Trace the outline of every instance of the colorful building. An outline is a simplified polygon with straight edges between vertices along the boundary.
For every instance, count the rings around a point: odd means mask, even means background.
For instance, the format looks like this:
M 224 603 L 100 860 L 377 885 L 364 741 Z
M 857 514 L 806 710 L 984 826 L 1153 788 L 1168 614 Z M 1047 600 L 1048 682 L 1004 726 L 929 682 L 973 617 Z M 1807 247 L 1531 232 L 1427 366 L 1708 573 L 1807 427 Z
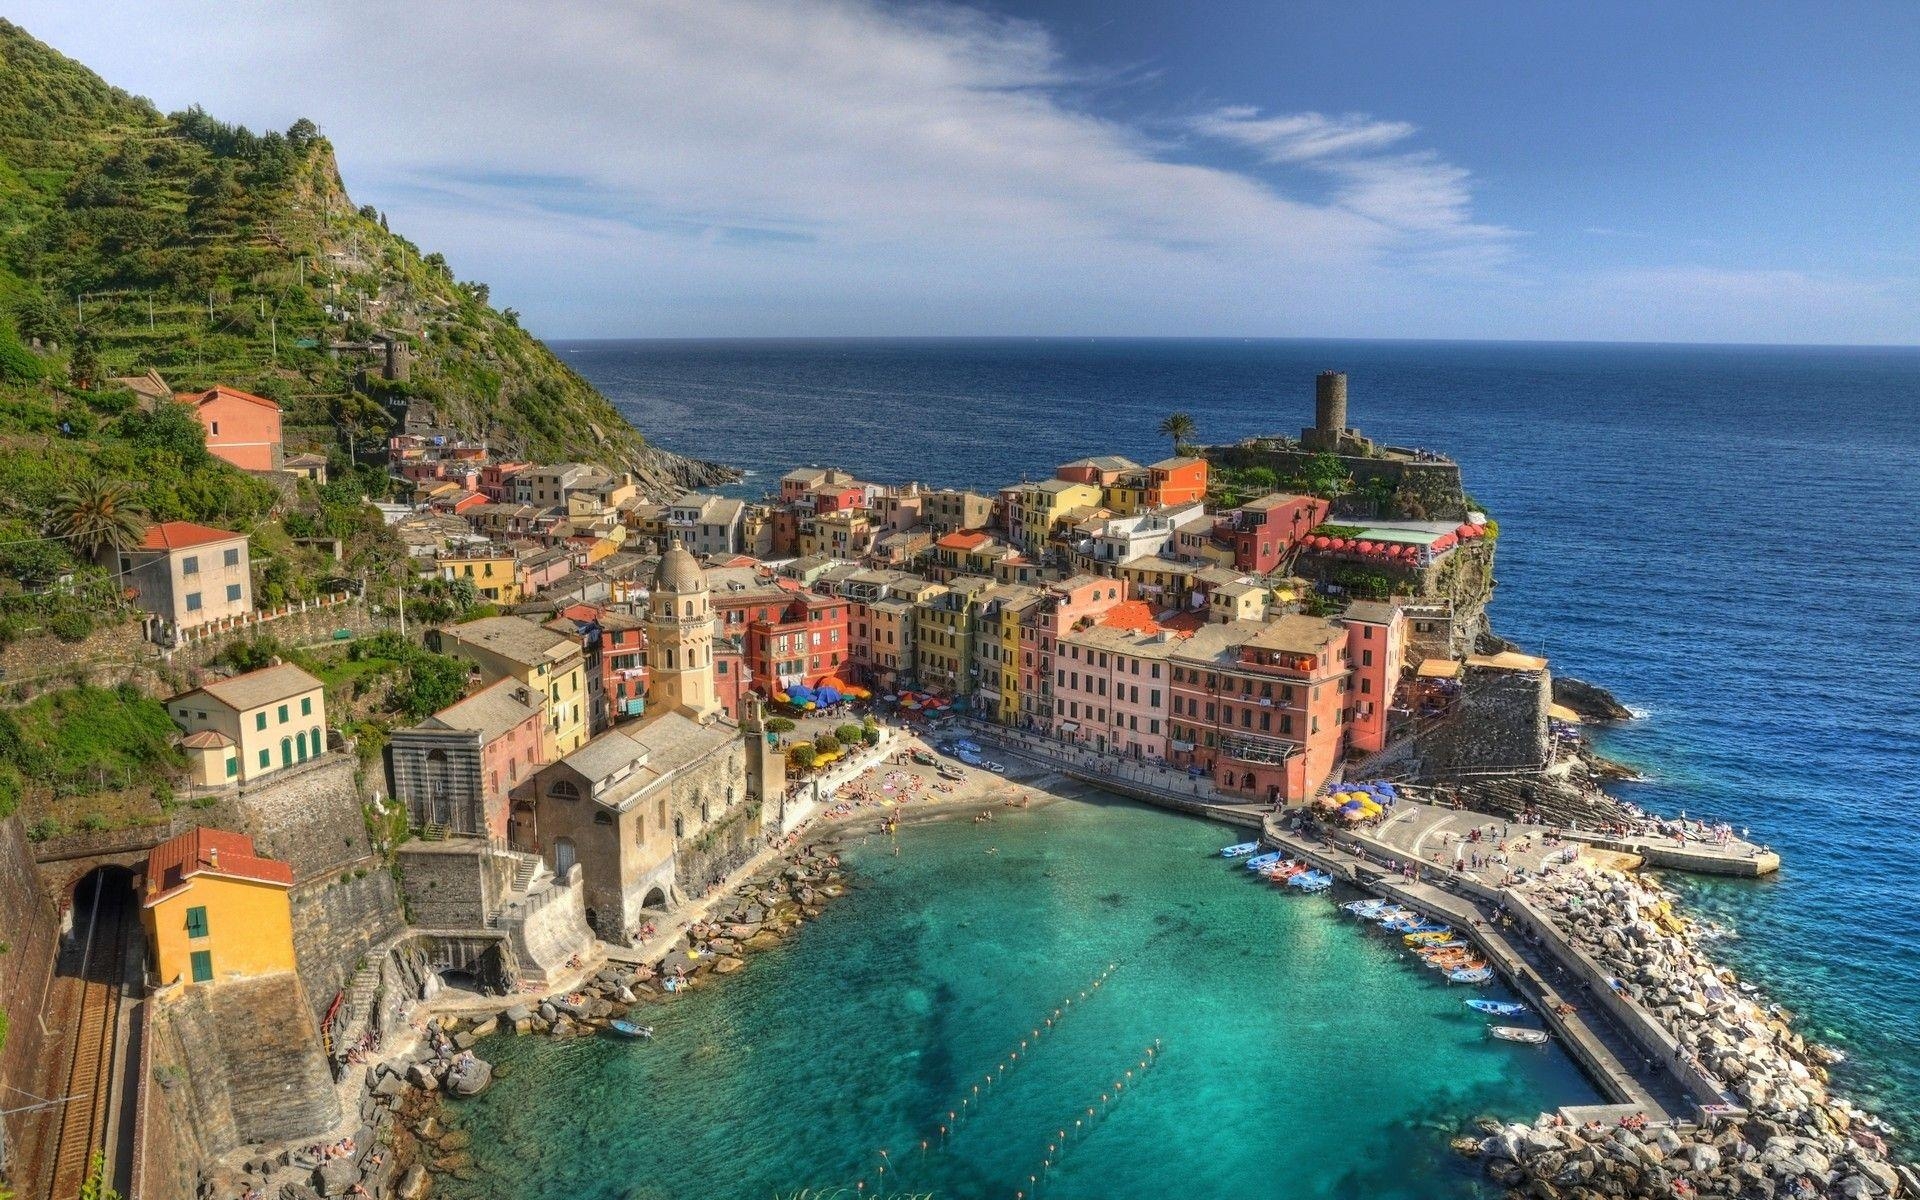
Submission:
M 545 698 L 516 679 L 501 679 L 411 727 L 393 732 L 387 749 L 393 798 L 406 806 L 411 824 L 420 829 L 438 828 L 456 836 L 514 840 L 510 808 L 511 793 L 546 763 Z
M 1157 623 L 1148 604 L 1131 600 L 1109 608 L 1096 623 L 1070 630 L 1061 637 L 1054 661 L 1054 731 L 1060 736 L 1104 751 L 1155 762 L 1167 760 L 1170 705 L 1170 659 L 1182 637 Z
M 1060 640 L 1071 631 L 1093 623 L 1108 610 L 1127 599 L 1126 585 L 1121 581 L 1089 575 L 1078 575 L 1044 586 L 1041 602 L 1024 611 L 1020 631 L 1019 725 L 1046 733 L 1054 730 L 1054 681 Z
M 1147 470 L 1149 478 L 1146 505 L 1151 508 L 1164 508 L 1204 502 L 1209 484 L 1209 465 L 1206 459 L 1189 456 L 1177 456 L 1154 463 Z
M 490 603 L 505 605 L 519 604 L 522 596 L 517 567 L 516 553 L 511 548 L 490 544 L 445 551 L 435 557 L 435 571 L 443 581 L 463 580 L 473 585 L 477 597 Z
M 1319 498 L 1273 493 L 1258 498 L 1219 516 L 1216 522 L 1216 534 L 1233 548 L 1235 568 L 1245 572 L 1262 575 L 1278 570 L 1303 537 L 1326 518 L 1329 502 Z
M 1015 535 L 1020 549 L 1033 558 L 1044 558 L 1049 550 L 1056 526 L 1064 522 L 1070 513 L 1078 509 L 1091 509 L 1099 504 L 1101 497 L 1100 487 L 1094 484 L 1063 479 L 1054 479 L 1021 486 L 1018 518 Z
M 244 470 L 271 471 L 280 469 L 283 456 L 281 407 L 273 400 L 224 386 L 217 386 L 204 392 L 178 395 L 175 400 L 191 407 L 205 430 L 207 451 L 216 457 Z
M 1341 617 L 1348 630 L 1348 650 L 1352 668 L 1348 741 L 1351 749 L 1369 754 L 1385 748 L 1389 733 L 1390 714 L 1406 664 L 1409 627 L 1407 614 L 1398 604 L 1356 600 Z
M 1290 614 L 1273 621 L 1204 625 L 1174 651 L 1171 660 L 1170 762 L 1207 771 L 1218 791 L 1252 801 L 1299 803 L 1315 794 L 1344 752 L 1348 668 L 1346 627 L 1320 618 Z
M 440 651 L 475 664 L 484 680 L 515 679 L 534 693 L 545 696 L 549 744 L 543 747 L 543 761 L 552 761 L 584 744 L 588 737 L 588 695 L 584 653 L 577 640 L 518 616 L 497 616 L 469 622 L 439 631 Z
M 188 753 L 193 782 L 202 787 L 248 782 L 317 757 L 326 752 L 324 688 L 322 682 L 293 664 L 279 664 L 203 685 L 167 700 L 168 711 L 187 736 L 182 743 Z
M 294 873 L 288 864 L 258 856 L 251 838 L 241 834 L 198 827 L 162 843 L 149 853 L 140 883 L 141 919 L 151 954 L 151 970 L 164 988 L 178 983 L 199 985 L 294 971 L 296 966 L 289 898 Z

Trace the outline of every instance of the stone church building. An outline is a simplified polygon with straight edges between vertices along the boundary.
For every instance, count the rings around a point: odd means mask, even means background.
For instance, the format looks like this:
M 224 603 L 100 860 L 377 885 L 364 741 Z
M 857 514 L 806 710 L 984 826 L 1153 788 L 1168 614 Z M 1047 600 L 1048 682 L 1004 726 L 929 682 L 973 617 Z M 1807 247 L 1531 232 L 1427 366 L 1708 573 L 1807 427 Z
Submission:
M 588 921 L 603 940 L 628 943 L 650 917 L 704 892 L 761 847 L 761 806 L 779 798 L 785 787 L 784 762 L 764 736 L 756 716 L 748 716 L 745 730 L 725 718 L 718 703 L 714 674 L 714 617 L 705 573 L 689 551 L 676 545 L 662 555 L 650 593 L 647 619 L 649 683 L 646 717 L 607 732 L 539 771 L 531 786 L 537 842 L 546 861 L 561 878 L 577 862 L 582 868 Z

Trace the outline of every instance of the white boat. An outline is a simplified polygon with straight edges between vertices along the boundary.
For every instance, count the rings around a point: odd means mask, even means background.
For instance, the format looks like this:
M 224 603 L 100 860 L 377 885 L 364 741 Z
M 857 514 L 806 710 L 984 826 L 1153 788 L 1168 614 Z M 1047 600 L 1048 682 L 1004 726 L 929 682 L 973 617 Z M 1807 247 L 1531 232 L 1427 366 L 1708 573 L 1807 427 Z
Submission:
M 1343 910 L 1352 915 L 1364 918 L 1371 918 L 1385 911 L 1391 902 L 1383 899 L 1374 898 L 1349 902 L 1341 906 Z
M 1533 1045 L 1541 1045 L 1549 1042 L 1549 1035 L 1542 1030 L 1510 1026 L 1492 1026 L 1489 1031 L 1493 1037 L 1512 1042 Z

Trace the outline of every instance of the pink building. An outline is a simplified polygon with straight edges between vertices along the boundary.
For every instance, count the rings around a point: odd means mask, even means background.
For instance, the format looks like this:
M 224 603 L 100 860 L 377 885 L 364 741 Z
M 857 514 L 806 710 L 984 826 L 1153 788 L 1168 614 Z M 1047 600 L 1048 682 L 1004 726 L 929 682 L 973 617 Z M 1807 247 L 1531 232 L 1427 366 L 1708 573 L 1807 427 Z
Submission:
M 518 680 L 507 677 L 409 728 L 395 731 L 388 745 L 394 798 L 407 806 L 412 823 L 420 827 L 439 826 L 458 836 L 512 839 L 518 844 L 510 810 L 510 794 L 544 764 L 545 698 Z
M 1328 502 L 1320 498 L 1271 493 L 1218 516 L 1214 534 L 1233 548 L 1235 568 L 1244 572 L 1263 575 L 1275 571 L 1303 536 L 1327 518 Z
M 480 469 L 477 489 L 492 501 L 498 503 L 507 501 L 511 498 L 513 478 L 532 464 L 518 462 L 489 463 Z
M 1020 724 L 1041 732 L 1053 732 L 1056 719 L 1052 698 L 1061 639 L 1076 628 L 1092 625 L 1100 616 L 1126 599 L 1126 582 L 1084 574 L 1046 585 L 1043 601 L 1029 609 L 1022 619 L 1019 633 L 1020 649 Z
M 270 471 L 280 469 L 283 453 L 281 408 L 273 400 L 223 386 L 217 386 L 202 393 L 177 395 L 176 400 L 193 408 L 206 433 L 206 443 L 209 453 L 240 468 L 252 471 Z
M 1102 750 L 1152 762 L 1167 760 L 1171 688 L 1169 659 L 1183 636 L 1158 624 L 1145 602 L 1130 601 L 1114 605 L 1093 625 L 1063 634 L 1054 661 L 1054 729 L 1059 736 Z
M 1391 603 L 1360 601 L 1350 604 L 1342 619 L 1348 630 L 1348 650 L 1353 670 L 1350 692 L 1351 710 L 1347 738 L 1352 749 L 1371 754 L 1385 747 L 1389 730 L 1389 715 L 1404 668 L 1408 626 L 1404 611 Z

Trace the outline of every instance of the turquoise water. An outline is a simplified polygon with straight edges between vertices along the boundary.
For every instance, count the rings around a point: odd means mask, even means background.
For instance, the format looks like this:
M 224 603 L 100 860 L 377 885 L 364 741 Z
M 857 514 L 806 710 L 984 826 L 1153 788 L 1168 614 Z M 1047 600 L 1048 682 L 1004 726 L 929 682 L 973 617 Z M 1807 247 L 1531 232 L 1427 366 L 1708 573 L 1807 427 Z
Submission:
M 1466 996 L 1400 956 L 1399 942 L 1338 914 L 1330 900 L 1287 895 L 1210 855 L 1235 836 L 1225 829 L 1116 801 L 1088 798 L 995 820 L 928 825 L 849 849 L 857 889 L 785 946 L 754 958 L 747 972 L 647 1012 L 657 1036 L 646 1045 L 606 1040 L 491 1039 L 482 1050 L 510 1070 L 486 1096 L 452 1106 L 453 1119 L 471 1131 L 485 1179 L 442 1182 L 453 1200 L 630 1200 L 666 1196 L 762 1197 L 866 1182 L 866 1196 L 905 1190 L 948 1198 L 1015 1198 L 1077 1116 L 1086 1124 L 1057 1151 L 1040 1195 L 1058 1200 L 1236 1194 L 1423 1198 L 1475 1194 L 1475 1174 L 1446 1150 L 1446 1138 L 1479 1113 L 1528 1118 L 1545 1107 L 1595 1100 L 1593 1089 L 1559 1051 L 1490 1043 Z M 969 1101 L 944 1143 L 937 1128 Z

